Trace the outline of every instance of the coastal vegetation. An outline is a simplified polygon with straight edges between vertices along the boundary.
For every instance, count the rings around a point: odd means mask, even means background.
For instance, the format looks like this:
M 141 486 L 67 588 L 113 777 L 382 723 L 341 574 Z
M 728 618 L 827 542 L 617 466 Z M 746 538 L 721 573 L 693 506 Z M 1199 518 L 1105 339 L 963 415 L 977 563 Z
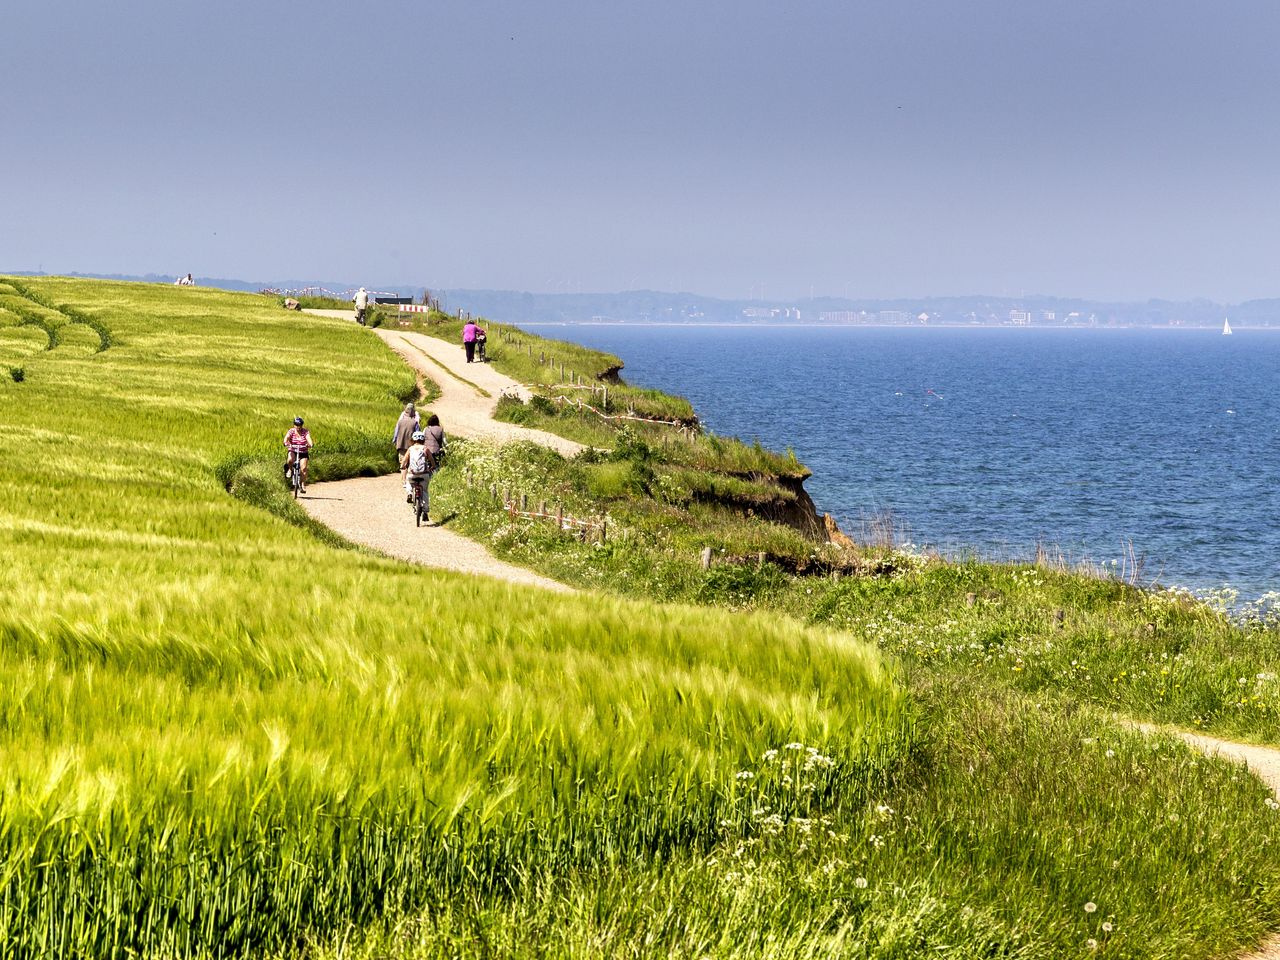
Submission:
M 316 431 L 315 480 L 387 471 L 390 423 L 420 387 L 396 357 L 357 326 L 284 311 L 268 296 L 44 278 L 8 288 L 59 331 L 58 316 L 86 316 L 110 331 L 110 349 L 31 349 L 30 328 L 0 316 L 0 348 L 25 366 L 25 379 L 0 380 L 0 659 L 6 764 L 0 795 L 0 956 L 399 958 L 471 956 L 902 957 L 1225 956 L 1280 925 L 1279 803 L 1242 769 L 1116 723 L 1112 713 L 1186 721 L 1198 707 L 1205 727 L 1272 736 L 1262 709 L 1228 710 L 1227 671 L 1269 673 L 1277 634 L 1265 608 L 1247 626 L 1192 599 L 1047 566 L 944 562 L 899 544 L 826 545 L 795 457 L 705 434 L 693 424 L 606 420 L 553 401 L 561 357 L 642 412 L 682 410 L 681 401 L 619 384 L 616 360 L 543 341 L 528 381 L 551 408 L 506 401 L 508 417 L 600 432 L 590 451 L 568 460 L 540 448 L 458 443 L 432 489 L 450 523 L 508 556 L 593 592 L 564 596 L 414 568 L 355 548 L 303 518 L 279 480 L 279 436 L 299 413 Z M 513 523 L 491 487 L 609 517 L 605 542 L 583 542 L 546 524 Z M 491 342 L 495 363 L 530 365 L 535 351 L 502 333 Z M 1155 663 L 1171 694 L 1159 702 Z M 1258 675 L 1248 697 L 1271 694 Z

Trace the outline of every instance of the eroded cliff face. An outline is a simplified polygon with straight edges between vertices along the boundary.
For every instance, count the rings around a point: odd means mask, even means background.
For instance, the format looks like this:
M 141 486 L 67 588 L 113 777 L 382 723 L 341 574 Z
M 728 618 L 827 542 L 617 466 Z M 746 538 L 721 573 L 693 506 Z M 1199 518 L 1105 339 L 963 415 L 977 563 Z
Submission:
M 743 478 L 778 487 L 778 496 L 770 499 L 754 498 L 749 500 L 737 498 L 720 498 L 718 502 L 735 508 L 747 515 L 756 515 L 775 523 L 790 527 L 816 543 L 834 543 L 840 546 L 853 547 L 853 541 L 842 531 L 830 514 L 820 513 L 804 486 L 805 476 L 783 476 L 750 473 L 739 475 Z
M 804 487 L 804 477 L 773 477 L 774 482 L 791 495 L 777 501 L 775 505 L 770 505 L 760 514 L 774 522 L 789 526 L 817 542 L 825 540 L 823 522 L 812 499 Z

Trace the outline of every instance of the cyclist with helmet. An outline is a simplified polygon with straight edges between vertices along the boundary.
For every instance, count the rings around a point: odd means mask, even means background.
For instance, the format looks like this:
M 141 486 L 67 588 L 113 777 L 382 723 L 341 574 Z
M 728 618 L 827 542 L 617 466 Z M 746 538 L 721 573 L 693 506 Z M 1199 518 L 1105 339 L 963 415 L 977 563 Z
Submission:
M 406 453 L 402 463 L 407 503 L 413 503 L 415 486 L 421 488 L 425 514 L 429 509 L 429 481 L 437 466 L 436 458 L 426 444 L 427 435 L 418 429 L 412 435 L 412 444 Z
M 284 437 L 283 443 L 288 454 L 285 466 L 285 476 L 296 461 L 300 461 L 302 482 L 301 487 L 301 492 L 305 493 L 308 472 L 309 454 L 314 444 L 309 430 L 305 428 L 303 418 L 297 416 L 293 422 L 293 426 Z

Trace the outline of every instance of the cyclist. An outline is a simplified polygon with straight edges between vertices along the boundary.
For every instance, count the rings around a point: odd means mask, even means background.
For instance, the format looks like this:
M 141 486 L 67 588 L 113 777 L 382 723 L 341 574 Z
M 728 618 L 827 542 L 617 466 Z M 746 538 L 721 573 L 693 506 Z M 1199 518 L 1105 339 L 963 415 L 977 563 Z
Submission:
M 424 506 L 424 515 L 429 509 L 429 485 L 430 479 L 437 466 L 437 460 L 426 444 L 426 434 L 419 430 L 413 433 L 412 438 L 413 443 L 406 453 L 403 462 L 406 497 L 406 502 L 413 503 L 414 486 L 421 487 Z
M 309 454 L 315 443 L 308 429 L 304 425 L 304 420 L 300 417 L 296 417 L 293 422 L 293 426 L 284 437 L 283 443 L 288 454 L 285 466 L 286 475 L 296 461 L 300 461 L 301 479 L 301 492 L 305 493 L 308 471 Z
M 354 301 L 357 323 L 364 325 L 368 304 L 368 294 L 365 288 L 360 287 L 354 298 Z

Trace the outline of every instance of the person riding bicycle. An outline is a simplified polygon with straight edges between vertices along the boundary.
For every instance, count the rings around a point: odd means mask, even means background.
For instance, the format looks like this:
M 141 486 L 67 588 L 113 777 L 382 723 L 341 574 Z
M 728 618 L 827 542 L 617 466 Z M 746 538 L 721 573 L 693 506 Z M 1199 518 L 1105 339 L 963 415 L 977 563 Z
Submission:
M 428 447 L 426 434 L 420 430 L 414 432 L 412 436 L 413 443 L 405 455 L 403 463 L 406 497 L 406 502 L 413 503 L 415 486 L 420 487 L 424 505 L 423 514 L 429 513 L 429 496 L 428 492 L 430 479 L 437 466 L 436 458 Z
M 361 287 L 354 296 L 354 301 L 357 323 L 364 325 L 368 304 L 368 294 L 365 288 Z
M 286 433 L 283 443 L 287 452 L 287 458 L 285 466 L 286 477 L 296 461 L 300 464 L 301 481 L 300 488 L 304 494 L 308 473 L 309 455 L 314 443 L 309 430 L 305 428 L 303 418 L 297 416 L 293 422 L 293 427 Z

